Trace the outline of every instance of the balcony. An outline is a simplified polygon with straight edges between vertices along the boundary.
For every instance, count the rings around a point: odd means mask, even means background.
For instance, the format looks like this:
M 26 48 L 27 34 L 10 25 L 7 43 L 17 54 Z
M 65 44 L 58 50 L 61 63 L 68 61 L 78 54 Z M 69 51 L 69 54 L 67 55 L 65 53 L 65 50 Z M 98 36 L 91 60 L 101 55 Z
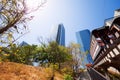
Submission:
M 101 64 L 100 64 L 101 63 L 100 61 L 104 60 L 104 59 L 107 60 L 107 64 L 109 62 L 109 65 L 108 66 L 112 65 L 113 66 L 113 64 L 118 64 L 117 66 L 120 66 L 119 61 L 120 60 L 119 56 L 120 57 L 120 52 L 119 51 L 120 51 L 120 42 L 119 42 L 120 41 L 120 38 L 119 39 L 116 39 L 116 41 L 114 41 L 114 44 L 112 44 L 111 46 L 109 46 L 109 48 L 105 48 L 103 51 L 101 51 L 101 55 L 99 55 L 99 57 L 95 61 L 93 65 L 94 67 L 97 67 L 106 64 L 105 62 Z M 118 62 L 117 61 L 118 61 Z M 100 65 L 99 64 L 100 64 Z M 115 67 L 116 67 L 116 66 Z
M 116 30 L 120 31 L 120 24 L 114 24 L 113 26 Z
M 98 43 L 100 47 L 104 47 L 105 45 L 101 39 L 102 38 L 96 38 L 96 40 Z

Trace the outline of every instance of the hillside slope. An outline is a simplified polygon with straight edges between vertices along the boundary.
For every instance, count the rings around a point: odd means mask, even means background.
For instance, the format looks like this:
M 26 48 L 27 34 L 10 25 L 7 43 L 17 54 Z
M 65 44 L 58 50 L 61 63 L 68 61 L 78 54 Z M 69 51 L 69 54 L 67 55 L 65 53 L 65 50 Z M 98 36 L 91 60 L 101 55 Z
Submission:
M 52 75 L 52 70 L 48 68 L 40 68 L 27 65 L 17 63 L 9 62 L 0 62 L 0 80 L 50 80 L 50 79 Z M 56 72 L 55 75 L 55 80 L 63 80 L 63 76 L 60 74 Z

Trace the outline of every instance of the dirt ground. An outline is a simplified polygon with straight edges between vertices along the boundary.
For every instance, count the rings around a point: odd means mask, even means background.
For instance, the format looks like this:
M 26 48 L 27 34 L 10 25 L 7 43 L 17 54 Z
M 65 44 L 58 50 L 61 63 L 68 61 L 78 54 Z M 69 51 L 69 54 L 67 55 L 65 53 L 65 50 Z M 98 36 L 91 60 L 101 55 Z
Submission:
M 52 70 L 48 68 L 44 68 L 31 66 L 17 63 L 9 62 L 0 62 L 0 80 L 50 80 L 50 79 L 52 75 Z M 63 80 L 63 76 L 57 72 L 55 72 L 55 80 Z

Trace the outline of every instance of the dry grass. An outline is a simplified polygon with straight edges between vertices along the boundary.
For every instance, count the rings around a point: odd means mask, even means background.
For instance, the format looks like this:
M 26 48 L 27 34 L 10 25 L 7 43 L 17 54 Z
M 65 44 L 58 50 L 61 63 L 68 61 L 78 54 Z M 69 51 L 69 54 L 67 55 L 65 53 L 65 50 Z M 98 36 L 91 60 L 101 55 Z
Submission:
M 50 80 L 50 79 L 52 75 L 52 70 L 49 68 L 34 67 L 32 66 L 22 64 L 10 62 L 1 62 L 0 65 L 0 80 Z M 59 74 L 61 73 L 55 72 L 55 80 L 63 80 L 63 75 Z

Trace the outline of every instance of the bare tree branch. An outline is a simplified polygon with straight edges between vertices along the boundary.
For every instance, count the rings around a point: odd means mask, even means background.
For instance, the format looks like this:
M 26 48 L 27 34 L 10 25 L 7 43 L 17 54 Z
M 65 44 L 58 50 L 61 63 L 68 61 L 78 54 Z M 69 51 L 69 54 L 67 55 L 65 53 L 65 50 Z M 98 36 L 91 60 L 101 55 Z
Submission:
M 46 3 L 46 1 L 41 3 L 37 5 L 36 4 L 36 8 L 30 10 L 28 9 L 28 5 L 26 3 L 27 0 L 0 0 L 0 37 L 1 39 L 4 33 L 5 34 L 7 32 L 13 32 L 14 34 L 15 30 L 16 30 L 19 34 L 20 29 L 24 28 L 23 32 L 26 28 L 27 30 L 26 22 L 28 22 L 28 21 L 33 19 L 33 16 L 27 16 L 28 14 L 33 12 L 37 10 L 41 7 L 42 7 L 42 5 Z M 14 30 L 12 30 L 13 28 Z M 7 34 L 6 36 L 8 36 Z M 1 41 L 3 39 L 0 40 Z

